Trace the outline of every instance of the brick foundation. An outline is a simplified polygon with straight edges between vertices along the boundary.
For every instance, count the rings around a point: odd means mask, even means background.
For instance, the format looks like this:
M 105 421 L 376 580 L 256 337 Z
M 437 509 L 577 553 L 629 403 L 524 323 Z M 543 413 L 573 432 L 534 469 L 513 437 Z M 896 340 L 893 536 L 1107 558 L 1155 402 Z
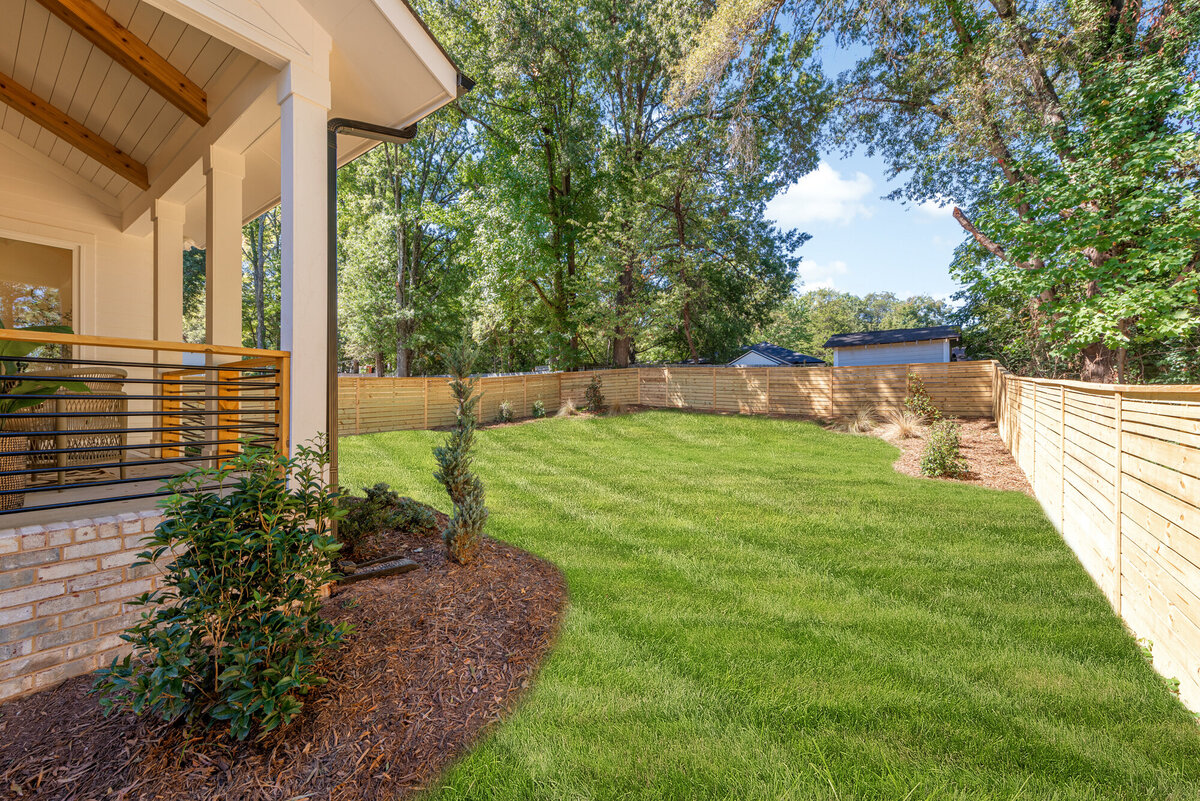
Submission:
M 143 611 L 126 603 L 131 599 L 158 586 L 159 568 L 152 565 L 133 566 L 138 552 L 144 549 L 144 540 L 162 519 L 160 511 L 148 511 L 86 520 L 0 530 L 0 702 L 49 687 L 68 678 L 90 672 L 130 648 L 118 635 Z

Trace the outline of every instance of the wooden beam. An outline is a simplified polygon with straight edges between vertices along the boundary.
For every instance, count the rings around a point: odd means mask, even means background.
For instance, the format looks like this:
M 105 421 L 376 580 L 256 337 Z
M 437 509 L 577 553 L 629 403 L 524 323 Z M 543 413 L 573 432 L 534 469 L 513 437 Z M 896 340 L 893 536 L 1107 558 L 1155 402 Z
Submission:
M 0 73 L 0 100 L 145 191 L 150 185 L 146 167 L 105 139 L 48 102 L 16 82 L 7 75 Z
M 145 43 L 90 0 L 38 0 L 43 6 L 196 122 L 203 126 L 209 121 L 206 92 Z

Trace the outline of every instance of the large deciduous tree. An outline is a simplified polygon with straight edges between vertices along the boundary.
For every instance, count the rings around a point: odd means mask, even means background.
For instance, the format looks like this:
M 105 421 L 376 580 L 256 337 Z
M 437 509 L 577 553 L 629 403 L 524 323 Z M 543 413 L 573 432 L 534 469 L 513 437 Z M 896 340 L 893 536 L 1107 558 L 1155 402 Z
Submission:
M 958 252 L 957 273 L 977 295 L 1012 293 L 1024 298 L 1033 369 L 1050 357 L 1075 365 L 1085 380 L 1123 379 L 1126 348 L 1194 337 L 1200 326 L 1196 290 L 1200 235 L 1196 203 L 1198 106 L 1194 72 L 1200 38 L 1200 8 L 1193 2 L 1140 3 L 1123 0 L 1052 0 L 1020 3 L 1010 0 L 848 0 L 821 7 L 782 1 L 721 0 L 681 72 L 695 86 L 711 83 L 741 46 L 777 24 L 782 9 L 798 28 L 829 32 L 842 44 L 866 49 L 866 55 L 841 78 L 837 133 L 884 156 L 896 174 L 908 176 L 897 197 L 954 203 L 953 214 L 970 238 Z

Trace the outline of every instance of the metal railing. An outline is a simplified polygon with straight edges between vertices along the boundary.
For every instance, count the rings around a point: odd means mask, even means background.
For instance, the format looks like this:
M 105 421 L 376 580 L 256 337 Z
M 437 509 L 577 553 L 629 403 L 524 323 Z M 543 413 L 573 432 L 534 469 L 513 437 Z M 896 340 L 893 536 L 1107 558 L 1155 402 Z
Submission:
M 288 439 L 288 353 L 276 351 L 0 329 L 0 452 L 0 515 L 88 506 L 101 503 L 155 498 L 168 494 L 162 482 L 193 467 L 221 465 L 251 443 L 285 450 Z M 183 365 L 184 353 L 205 364 Z

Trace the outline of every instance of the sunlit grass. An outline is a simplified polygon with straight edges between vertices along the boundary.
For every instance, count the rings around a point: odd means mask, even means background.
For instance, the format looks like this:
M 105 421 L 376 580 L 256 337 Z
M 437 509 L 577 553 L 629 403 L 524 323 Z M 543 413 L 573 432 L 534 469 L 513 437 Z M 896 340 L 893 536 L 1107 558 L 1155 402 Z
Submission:
M 1032 500 L 1023 495 L 905 477 L 890 469 L 897 450 L 874 438 L 831 433 L 808 423 L 656 412 L 602 419 L 553 419 L 481 432 L 477 466 L 487 485 L 492 535 L 546 557 L 563 568 L 572 600 L 560 641 L 521 709 L 450 771 L 436 798 L 1033 799 L 1200 799 L 1200 729 L 1144 662 L 1134 642 Z M 431 447 L 445 434 L 400 432 L 343 439 L 340 471 L 351 487 L 384 482 L 446 510 L 448 500 L 432 477 Z

